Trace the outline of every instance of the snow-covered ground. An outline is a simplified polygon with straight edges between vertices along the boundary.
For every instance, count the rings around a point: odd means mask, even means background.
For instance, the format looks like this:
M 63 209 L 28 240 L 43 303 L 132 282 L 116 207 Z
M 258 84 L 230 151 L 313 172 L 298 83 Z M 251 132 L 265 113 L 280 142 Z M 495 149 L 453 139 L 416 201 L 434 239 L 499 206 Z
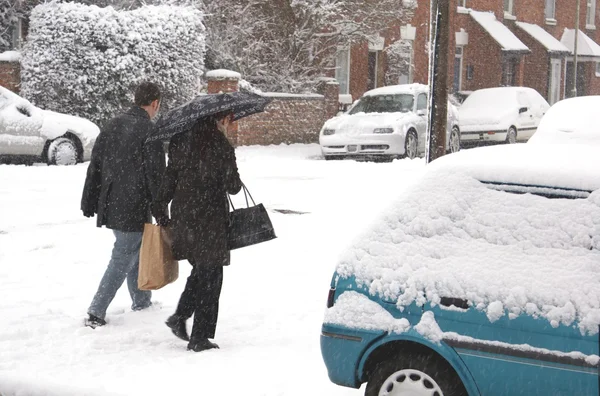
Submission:
M 320 354 L 319 337 L 330 282 L 339 254 L 368 223 L 424 169 L 424 160 L 402 160 L 387 164 L 321 160 L 317 144 L 273 147 L 243 147 L 237 151 L 240 172 L 255 199 L 266 205 L 279 236 L 277 240 L 233 252 L 231 266 L 226 268 L 216 340 L 222 349 L 199 353 L 186 352 L 186 343 L 175 338 L 163 322 L 173 311 L 190 269 L 188 262 L 180 262 L 180 280 L 152 294 L 156 306 L 146 311 L 132 313 L 126 286 L 121 289 L 108 311 L 109 325 L 93 330 L 83 326 L 83 318 L 110 256 L 113 238 L 109 230 L 95 228 L 95 220 L 84 218 L 78 208 L 87 164 L 72 167 L 22 166 L 0 166 L 0 392 L 3 396 L 20 395 L 234 395 L 360 395 L 361 391 L 338 387 L 330 383 Z M 304 214 L 283 214 L 275 210 L 290 210 Z

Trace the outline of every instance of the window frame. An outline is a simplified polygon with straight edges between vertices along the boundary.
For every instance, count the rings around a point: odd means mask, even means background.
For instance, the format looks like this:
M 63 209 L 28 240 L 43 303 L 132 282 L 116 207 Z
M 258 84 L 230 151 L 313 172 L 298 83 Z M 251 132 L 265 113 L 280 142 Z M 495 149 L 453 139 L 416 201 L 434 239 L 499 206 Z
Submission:
M 335 77 L 339 84 L 340 88 L 340 94 L 350 94 L 350 83 L 351 61 L 351 48 L 347 47 L 339 47 L 337 51 L 335 62 Z M 347 69 L 346 74 L 346 81 L 341 81 L 341 77 L 340 72 L 341 68 L 339 65 L 338 61 L 340 58 L 340 54 L 345 52 L 346 54 L 346 65 L 345 63 Z M 344 86 L 347 89 L 343 89 Z
M 514 15 L 514 0 L 504 0 L 503 9 L 504 9 L 504 13 L 511 15 Z M 508 5 L 508 10 L 506 9 L 506 5 Z
M 545 0 L 544 11 L 545 19 L 548 20 L 555 20 L 556 16 L 556 0 Z M 551 14 L 549 13 L 550 9 L 549 5 L 551 4 Z
M 587 6 L 586 15 L 586 26 L 588 29 L 591 28 L 595 28 L 596 5 L 596 0 L 586 0 L 586 8 Z

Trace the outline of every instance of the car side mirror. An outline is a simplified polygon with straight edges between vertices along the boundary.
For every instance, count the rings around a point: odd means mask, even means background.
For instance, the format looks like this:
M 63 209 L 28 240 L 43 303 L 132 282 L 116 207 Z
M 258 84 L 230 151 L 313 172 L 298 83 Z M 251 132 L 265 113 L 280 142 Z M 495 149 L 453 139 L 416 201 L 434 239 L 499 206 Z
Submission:
M 427 111 L 422 109 L 421 110 L 417 110 L 417 113 L 415 113 L 419 116 L 425 116 L 427 113 Z
M 521 114 L 527 112 L 529 109 L 526 107 L 521 107 L 519 110 L 519 114 Z

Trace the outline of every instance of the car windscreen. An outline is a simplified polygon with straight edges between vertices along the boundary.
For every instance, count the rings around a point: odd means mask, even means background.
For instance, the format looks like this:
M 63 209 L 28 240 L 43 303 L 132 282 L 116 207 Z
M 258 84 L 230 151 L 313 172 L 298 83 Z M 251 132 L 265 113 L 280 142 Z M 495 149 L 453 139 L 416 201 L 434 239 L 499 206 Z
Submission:
M 354 114 L 362 112 L 367 113 L 381 113 L 404 112 L 413 111 L 414 97 L 412 94 L 393 94 L 391 95 L 381 95 L 365 96 L 360 99 L 357 103 L 349 112 L 349 114 Z
M 552 199 L 583 199 L 588 198 L 592 191 L 573 189 L 561 188 L 549 186 L 535 185 L 529 185 L 497 182 L 481 181 L 481 183 L 485 184 L 488 188 L 509 193 L 518 194 L 530 194 Z

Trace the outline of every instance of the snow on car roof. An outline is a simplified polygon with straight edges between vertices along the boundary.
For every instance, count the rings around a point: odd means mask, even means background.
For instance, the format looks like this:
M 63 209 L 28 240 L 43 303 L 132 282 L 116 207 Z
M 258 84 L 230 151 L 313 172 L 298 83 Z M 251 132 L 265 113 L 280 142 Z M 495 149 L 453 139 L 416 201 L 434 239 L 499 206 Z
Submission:
M 596 112 L 600 106 L 600 96 L 586 96 L 562 100 L 553 105 L 546 113 L 542 119 L 536 132 L 528 142 L 528 144 L 590 144 L 600 148 L 600 125 L 597 118 Z
M 507 314 L 511 318 L 524 314 L 547 319 L 553 326 L 577 324 L 582 332 L 596 335 L 600 321 L 600 272 L 597 268 L 600 260 L 600 191 L 595 191 L 587 199 L 551 199 L 529 194 L 513 194 L 492 189 L 478 180 L 478 175 L 489 180 L 498 170 L 508 183 L 517 180 L 539 184 L 550 182 L 551 176 L 559 186 L 569 185 L 565 174 L 551 175 L 559 166 L 550 167 L 545 178 L 537 171 L 550 163 L 533 145 L 516 145 L 504 150 L 474 149 L 447 156 L 433 162 L 421 180 L 395 202 L 342 256 L 336 270 L 342 277 L 355 276 L 358 284 L 366 286 L 371 294 L 396 302 L 400 308 L 412 304 L 439 303 L 442 296 L 467 299 L 474 307 L 485 312 L 492 322 Z M 600 186 L 600 180 L 585 168 L 570 168 L 585 175 L 571 174 L 579 182 L 574 185 Z M 566 165 L 580 153 L 574 146 L 573 150 L 564 150 L 564 158 L 557 157 L 551 149 L 546 156 Z M 598 169 L 598 159 L 587 156 L 578 165 Z M 522 175 L 532 173 L 540 178 L 519 176 L 514 162 L 519 162 L 517 152 L 525 158 L 520 161 Z M 504 155 L 506 169 L 502 170 L 498 161 Z
M 366 92 L 362 95 L 364 96 L 389 95 L 408 93 L 423 92 L 428 92 L 428 86 L 423 84 L 413 83 L 415 84 L 406 84 L 389 86 L 378 88 Z

